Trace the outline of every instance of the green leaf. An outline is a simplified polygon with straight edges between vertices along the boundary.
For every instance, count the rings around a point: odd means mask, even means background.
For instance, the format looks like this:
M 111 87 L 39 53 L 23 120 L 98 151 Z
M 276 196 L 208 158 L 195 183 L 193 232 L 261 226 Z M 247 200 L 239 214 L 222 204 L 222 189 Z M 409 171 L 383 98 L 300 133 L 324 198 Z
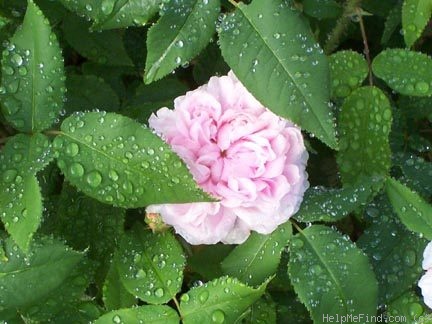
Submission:
M 47 165 L 54 157 L 49 139 L 44 135 L 40 134 L 30 135 L 19 134 L 10 138 L 0 154 L 0 186 L 2 189 L 0 193 L 0 218 L 4 224 L 8 232 L 23 251 L 27 250 L 33 234 L 39 226 L 42 214 L 42 199 L 39 185 L 35 175 Z
M 226 277 L 220 277 L 201 286 L 192 288 L 189 292 L 181 296 L 180 312 L 182 316 L 184 324 L 207 323 L 234 323 L 244 311 L 262 296 L 265 291 L 268 281 L 255 289 L 245 285 L 234 278 Z
M 67 42 L 82 56 L 90 60 L 100 64 L 116 66 L 132 66 L 133 64 L 124 47 L 120 31 L 113 30 L 98 32 L 90 32 L 89 29 L 90 26 L 88 22 L 73 15 L 67 15 L 63 23 L 64 36 Z
M 378 298 L 378 304 L 387 303 L 400 295 L 412 286 L 422 272 L 421 263 L 423 258 L 422 255 L 427 242 L 416 234 L 409 231 L 401 224 L 397 217 L 393 212 L 389 203 L 385 196 L 379 196 L 366 210 L 366 214 L 371 220 L 371 224 L 360 237 L 356 244 L 368 255 L 379 283 Z
M 430 314 L 427 313 L 427 308 L 423 304 L 419 297 L 415 293 L 411 291 L 407 291 L 397 299 L 392 301 L 388 306 L 387 312 L 389 319 L 388 323 L 395 323 L 400 322 L 396 319 L 405 318 L 407 323 L 417 323 L 426 324 L 431 322 Z
M 432 13 L 432 2 L 429 0 L 404 0 L 402 8 L 402 25 L 404 38 L 406 43 L 407 47 L 412 47 L 416 40 L 420 37 L 430 18 Z
M 402 112 L 410 118 L 415 119 L 421 119 L 425 118 L 432 122 L 432 97 L 418 97 L 400 96 L 398 106 Z
M 63 5 L 70 10 L 76 12 L 79 16 L 84 16 L 94 21 L 93 28 L 96 29 L 113 29 L 131 26 L 144 26 L 158 11 L 161 0 L 85 0 L 78 0 L 74 1 L 66 0 L 60 0 Z
M 418 52 L 410 51 L 406 49 L 388 49 L 381 52 L 373 61 L 372 68 L 375 75 L 385 81 L 390 88 L 401 94 L 411 96 L 428 96 L 432 95 L 432 76 L 429 72 L 432 68 L 432 60 L 428 55 Z
M 120 238 L 124 231 L 123 228 L 126 211 L 124 209 L 116 208 L 106 204 L 101 203 L 77 191 L 69 185 L 65 183 L 59 198 L 56 216 L 56 227 L 53 232 L 66 241 L 68 245 L 77 250 L 88 250 L 87 255 L 89 258 L 97 262 L 97 275 L 96 282 L 101 285 L 109 267 L 112 255 L 119 242 Z
M 344 185 L 354 185 L 361 180 L 362 176 L 387 176 L 391 163 L 391 154 L 388 139 L 391 127 L 392 117 L 392 113 L 389 101 L 383 92 L 379 88 L 367 86 L 357 89 L 350 94 L 346 99 L 343 104 L 339 118 L 340 140 L 340 149 L 337 159 L 342 179 Z
M 0 217 L 6 229 L 20 248 L 24 251 L 28 249 L 30 242 L 40 223 L 43 209 L 42 202 L 42 198 L 38 181 L 34 175 L 29 174 L 21 178 L 20 182 L 7 185 L 5 189 L 0 194 Z
M 170 150 L 169 146 L 147 128 L 131 119 L 114 113 L 96 112 L 75 114 L 65 119 L 61 126 L 61 134 L 54 139 L 54 147 L 59 152 L 58 165 L 69 182 L 87 195 L 100 201 L 114 205 L 129 208 L 145 206 L 149 204 L 190 202 L 210 200 L 209 196 L 200 189 L 179 157 Z
M 321 186 L 309 188 L 306 192 L 300 209 L 294 216 L 297 220 L 305 223 L 318 221 L 333 222 L 340 220 L 358 208 L 365 205 L 370 197 L 381 187 L 383 181 L 383 177 L 370 177 L 362 179 L 357 185 L 350 185 L 340 189 L 330 188 L 326 188 Z
M 400 153 L 394 155 L 394 164 L 400 167 L 405 177 L 403 180 L 407 183 L 408 187 L 412 188 L 420 194 L 426 197 L 432 196 L 432 184 L 430 180 L 430 176 L 432 176 L 432 162 L 427 162 L 422 158 L 418 156 L 411 154 L 406 154 Z
M 273 233 L 266 235 L 259 234 L 255 232 L 248 238 L 246 242 L 238 246 L 222 261 L 221 266 L 224 274 L 234 277 L 247 284 L 253 286 L 259 285 L 276 272 L 281 256 L 283 250 L 287 244 L 292 234 L 291 222 L 287 222 L 276 229 Z
M 159 21 L 149 29 L 147 40 L 147 45 L 148 53 L 146 61 L 146 71 L 144 77 L 145 83 L 150 83 L 161 78 L 169 73 L 182 64 L 185 64 L 197 55 L 209 42 L 215 31 L 215 23 L 220 11 L 220 0 L 181 0 L 168 2 L 163 5 Z
M 96 109 L 106 111 L 112 111 L 114 112 L 118 110 L 120 106 L 119 98 L 110 85 L 105 82 L 104 80 L 93 75 L 87 75 L 69 74 L 66 81 L 67 91 L 65 107 L 64 106 L 66 113 L 70 114 L 73 112 L 85 110 L 94 110 Z
M 291 251 L 289 263 L 290 279 L 299 298 L 308 309 L 315 323 L 326 323 L 322 315 L 333 316 L 340 316 L 364 314 L 371 315 L 376 315 L 378 289 L 376 279 L 367 258 L 348 238 L 329 228 L 321 225 L 313 225 L 301 231 L 292 239 L 290 245 Z
M 197 273 L 207 280 L 212 280 L 219 277 L 224 276 L 221 267 L 221 263 L 229 254 L 233 249 L 234 245 L 218 244 L 212 245 L 206 245 L 200 246 L 199 251 L 198 251 L 188 258 L 188 266 L 192 271 Z M 213 262 L 207 262 L 210 258 Z
M 386 192 L 389 198 L 395 212 L 407 228 L 415 232 L 423 234 L 427 239 L 432 240 L 432 206 L 425 201 L 416 193 L 398 181 L 392 178 L 389 178 L 386 183 Z
M 401 0 L 396 3 L 396 4 L 389 12 L 389 14 L 387 15 L 381 40 L 381 44 L 384 45 L 388 43 L 391 37 L 397 29 L 401 22 L 402 9 L 402 5 Z
M 59 289 L 70 273 L 71 269 L 79 263 L 83 255 L 68 248 L 62 244 L 55 241 L 44 240 L 33 246 L 32 250 L 27 256 L 20 253 L 16 246 L 11 239 L 8 239 L 5 246 L 7 261 L 0 261 L 0 285 L 2 288 L 0 303 L 0 308 L 18 308 L 36 304 L 43 298 L 50 294 L 54 291 Z
M 360 86 L 366 78 L 368 74 L 368 66 L 366 61 L 362 55 L 353 51 L 339 51 L 329 57 L 332 96 L 337 97 L 346 97 L 354 90 Z
M 128 292 L 122 283 L 117 269 L 117 264 L 114 262 L 112 262 L 109 268 L 108 273 L 105 279 L 105 282 L 103 286 L 103 300 L 106 310 L 113 310 L 121 308 L 130 307 L 135 304 L 136 300 L 134 296 Z M 118 258 L 114 257 L 114 261 Z
M 0 98 L 3 105 L 3 112 L 6 119 L 13 127 L 22 132 L 34 132 L 43 130 L 51 126 L 55 121 L 63 105 L 64 91 L 64 75 L 62 54 L 56 36 L 52 31 L 48 22 L 34 2 L 29 0 L 27 10 L 22 27 L 18 29 L 10 40 L 7 50 L 3 51 L 2 64 L 2 94 Z
M 319 19 L 324 19 L 337 18 L 342 13 L 342 9 L 341 5 L 334 0 L 302 0 L 303 9 L 304 13 L 312 17 Z
M 254 303 L 249 310 L 247 316 L 243 319 L 241 323 L 248 324 L 246 323 L 255 324 L 276 324 L 276 305 L 270 297 L 265 295 Z
M 146 305 L 147 306 L 142 306 L 131 308 L 115 310 L 105 314 L 94 322 L 94 324 L 128 323 L 165 324 L 177 324 L 180 320 L 178 314 L 171 307 L 167 306 L 162 306 Z
M 314 134 L 321 140 L 332 148 L 336 148 L 337 144 L 332 113 L 328 104 L 330 95 L 329 76 L 329 68 L 327 59 L 319 45 L 314 38 L 304 20 L 284 2 L 280 0 L 271 0 L 267 1 L 254 1 L 249 5 L 239 3 L 235 12 L 226 16 L 223 20 L 220 31 L 220 44 L 223 56 L 236 75 L 258 100 L 275 113 L 290 120 Z
M 136 88 L 134 96 L 132 97 L 130 101 L 122 111 L 122 113 L 142 123 L 147 123 L 150 115 L 162 107 L 173 108 L 174 100 L 175 98 L 185 94 L 188 90 L 187 86 L 179 80 L 174 78 L 167 77 L 163 79 L 148 85 L 142 83 Z
M 2 174 L 4 182 L 8 183 L 14 180 L 16 176 L 21 175 L 30 174 L 34 175 L 46 167 L 54 158 L 54 153 L 50 141 L 47 136 L 37 133 L 33 135 L 18 134 L 10 138 L 3 149 L 0 153 L 0 173 Z
M 165 303 L 172 299 L 180 290 L 183 278 L 183 271 L 185 264 L 185 258 L 181 246 L 175 238 L 170 232 L 157 233 L 153 233 L 140 226 L 135 226 L 131 231 L 125 235 L 121 242 L 116 258 L 117 269 L 121 280 L 128 291 L 148 303 L 157 304 Z

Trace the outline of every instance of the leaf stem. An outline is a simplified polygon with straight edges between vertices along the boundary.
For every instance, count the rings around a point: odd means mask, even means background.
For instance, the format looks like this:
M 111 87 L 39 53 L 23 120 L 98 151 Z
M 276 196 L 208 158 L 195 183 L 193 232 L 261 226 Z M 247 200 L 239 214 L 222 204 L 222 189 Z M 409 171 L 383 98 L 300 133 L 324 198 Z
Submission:
M 324 46 L 324 50 L 327 55 L 331 54 L 338 46 L 342 37 L 349 25 L 352 16 L 356 9 L 360 4 L 361 0 L 347 0 L 344 7 L 342 15 L 338 20 L 335 26 L 332 31 L 329 35 L 327 40 Z
M 233 0 L 228 0 L 228 2 L 232 4 L 234 7 L 238 7 L 238 3 Z
M 44 134 L 49 135 L 55 135 L 55 136 L 63 134 L 63 132 L 56 130 L 48 130 L 44 132 Z
M 181 318 L 182 316 L 180 308 L 180 305 L 176 297 L 174 295 L 173 299 L 172 299 L 180 315 Z
M 362 16 L 362 13 L 360 8 L 356 8 L 357 13 L 358 15 L 360 28 L 362 36 L 364 47 L 364 54 L 365 54 L 368 65 L 368 70 L 369 82 L 370 86 L 373 86 L 373 81 L 371 63 L 370 52 L 365 28 Z

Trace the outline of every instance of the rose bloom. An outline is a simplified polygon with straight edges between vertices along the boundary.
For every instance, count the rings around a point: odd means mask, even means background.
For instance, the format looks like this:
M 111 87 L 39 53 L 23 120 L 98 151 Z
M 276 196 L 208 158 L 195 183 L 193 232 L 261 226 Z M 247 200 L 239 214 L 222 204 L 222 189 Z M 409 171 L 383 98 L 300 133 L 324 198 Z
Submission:
M 259 233 L 268 234 L 275 230 L 277 226 L 285 222 L 298 210 L 305 191 L 309 185 L 305 169 L 308 156 L 299 128 L 271 112 L 253 97 L 231 71 L 227 76 L 212 77 L 208 83 L 174 100 L 174 111 L 163 107 L 150 117 L 149 124 L 172 148 L 186 163 L 198 184 L 207 192 L 218 198 L 221 202 L 153 205 L 147 206 L 146 213 L 159 213 L 165 223 L 173 226 L 176 232 L 191 244 L 213 244 L 221 241 L 230 244 L 244 242 L 253 230 Z
M 421 278 L 418 283 L 418 285 L 421 289 L 424 299 L 424 303 L 430 308 L 432 308 L 432 242 L 429 242 L 424 251 L 423 255 L 422 268 L 427 271 Z

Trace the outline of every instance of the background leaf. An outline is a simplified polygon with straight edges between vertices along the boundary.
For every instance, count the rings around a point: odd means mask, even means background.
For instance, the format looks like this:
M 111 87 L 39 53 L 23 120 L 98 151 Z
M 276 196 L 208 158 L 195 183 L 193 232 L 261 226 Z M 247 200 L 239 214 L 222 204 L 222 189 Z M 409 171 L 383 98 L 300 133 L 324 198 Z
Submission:
M 29 0 L 27 10 L 22 27 L 18 29 L 10 40 L 7 50 L 3 51 L 2 64 L 2 94 L 0 98 L 3 105 L 3 113 L 8 122 L 16 129 L 23 132 L 32 132 L 44 130 L 53 124 L 63 106 L 63 102 L 65 89 L 64 84 L 65 77 L 64 75 L 62 54 L 56 36 L 52 31 L 48 22 L 34 2 Z
M 313 222 L 317 221 L 334 222 L 341 219 L 359 207 L 364 206 L 368 200 L 382 183 L 383 178 L 375 178 L 362 178 L 358 184 L 338 189 L 319 187 L 313 187 L 308 189 L 305 194 L 300 210 L 296 213 L 294 218 L 302 222 Z
M 182 0 L 165 3 L 161 10 L 161 17 L 158 22 L 149 29 L 147 40 L 147 44 L 148 52 L 146 62 L 146 72 L 144 76 L 144 82 L 150 83 L 161 78 L 182 64 L 186 64 L 200 52 L 207 45 L 215 31 L 215 23 L 220 11 L 220 0 Z
M 40 134 L 36 134 L 32 136 L 22 134 L 18 134 L 10 138 L 0 154 L 0 183 L 2 190 L 0 193 L 0 217 L 6 229 L 21 249 L 27 250 L 33 235 L 39 226 L 41 220 L 43 207 L 41 193 L 37 178 L 35 177 L 36 173 L 43 169 L 54 157 L 49 139 L 44 135 Z
M 325 323 L 323 315 L 334 316 L 354 315 L 361 314 L 376 315 L 378 286 L 375 277 L 367 258 L 348 238 L 329 228 L 321 225 L 312 225 L 294 236 L 290 244 L 291 253 L 289 263 L 289 272 L 291 281 L 299 298 L 307 307 L 315 323 Z
M 119 110 L 120 106 L 120 102 L 118 96 L 108 83 L 107 84 L 104 80 L 93 75 L 86 75 L 70 74 L 67 76 L 66 85 L 68 90 L 66 96 L 67 100 L 64 108 L 67 114 L 70 114 L 77 111 L 90 110 L 94 110 L 96 109 L 104 111 L 110 111 L 114 112 Z
M 77 191 L 66 183 L 63 186 L 58 202 L 59 206 L 56 213 L 56 226 L 53 232 L 60 238 L 66 241 L 68 245 L 77 250 L 87 251 L 87 256 L 96 263 L 95 264 L 97 279 L 96 281 L 101 287 L 103 279 L 106 275 L 115 249 L 118 246 L 120 238 L 123 233 L 123 228 L 126 211 L 120 208 L 116 208 L 109 205 L 103 204 Z
M 236 75 L 255 97 L 271 110 L 277 114 L 290 120 L 314 134 L 333 149 L 337 147 L 332 114 L 329 105 L 329 69 L 327 59 L 319 45 L 314 40 L 308 27 L 295 11 L 289 9 L 284 2 L 277 0 L 268 1 L 253 1 L 249 6 L 240 2 L 234 13 L 225 16 L 219 32 L 221 49 L 223 56 Z
M 58 164 L 68 181 L 89 196 L 103 202 L 122 207 L 141 207 L 149 204 L 166 203 L 176 203 L 209 200 L 209 196 L 200 189 L 179 157 L 172 152 L 167 144 L 145 127 L 131 119 L 114 113 L 96 112 L 78 113 L 64 120 L 61 127 L 62 133 L 54 140 L 54 146 L 59 153 Z
M 333 97 L 346 97 L 354 90 L 359 87 L 366 78 L 368 74 L 368 66 L 364 57 L 359 53 L 352 51 L 338 51 L 329 57 L 331 84 L 331 92 Z
M 379 286 L 378 295 L 378 301 L 380 304 L 390 302 L 395 299 L 412 286 L 422 272 L 421 264 L 423 251 L 426 245 L 426 240 L 407 230 L 398 220 L 385 196 L 378 196 L 378 198 L 366 208 L 366 215 L 371 224 L 360 237 L 357 244 L 369 257 L 378 281 Z
M 184 324 L 195 323 L 207 323 L 211 322 L 218 323 L 232 323 L 251 305 L 263 295 L 268 282 L 264 283 L 256 289 L 248 287 L 234 278 L 226 277 L 221 277 L 198 287 L 193 288 L 181 297 L 180 312 L 181 312 Z
M 404 0 L 402 8 L 402 21 L 403 33 L 405 41 L 407 47 L 412 47 L 416 40 L 420 37 L 430 18 L 432 13 L 432 4 L 430 0 Z
M 34 246 L 30 254 L 26 256 L 19 252 L 12 240 L 8 239 L 5 243 L 5 247 L 7 260 L 0 261 L 0 285 L 3 287 L 0 302 L 0 306 L 4 309 L 10 309 L 29 306 L 33 304 L 37 304 L 39 300 L 43 298 L 54 290 L 58 290 L 61 285 L 68 276 L 72 268 L 78 264 L 84 255 L 74 251 L 55 241 L 45 240 Z
M 428 55 L 418 52 L 411 51 L 404 49 L 388 49 L 383 51 L 373 59 L 372 68 L 375 75 L 386 82 L 389 87 L 399 93 L 404 95 L 415 96 L 428 96 L 432 95 L 432 77 L 429 72 L 432 68 L 432 60 Z
M 165 303 L 172 299 L 180 290 L 183 279 L 183 269 L 185 265 L 185 259 L 181 247 L 172 234 L 168 232 L 160 233 L 153 233 L 140 226 L 135 226 L 121 241 L 116 260 L 117 268 L 121 280 L 126 288 L 130 293 L 151 304 L 160 304 Z
M 121 281 L 117 268 L 115 260 L 119 260 L 115 256 L 109 268 L 103 287 L 103 300 L 106 310 L 113 310 L 123 308 L 130 307 L 136 303 L 136 299 L 133 295 L 128 292 Z
M 234 277 L 247 284 L 253 286 L 259 285 L 276 272 L 281 256 L 283 250 L 287 244 L 292 234 L 291 222 L 288 222 L 279 226 L 273 233 L 266 235 L 259 234 L 255 232 L 250 235 L 246 242 L 238 246 L 222 261 L 221 266 L 224 274 Z
M 393 178 L 389 178 L 386 183 L 386 191 L 395 212 L 407 228 L 418 233 L 422 233 L 427 239 L 432 240 L 432 206 L 425 201 L 417 194 Z
M 121 34 L 118 30 L 113 30 L 98 32 L 93 32 L 89 31 L 90 25 L 88 21 L 71 14 L 66 16 L 63 25 L 64 36 L 67 42 L 82 56 L 94 62 L 105 65 L 120 66 L 132 66 L 133 64 L 124 47 Z
M 392 117 L 392 113 L 389 101 L 383 92 L 379 89 L 375 87 L 362 87 L 352 92 L 350 96 L 344 101 L 339 118 L 340 142 L 340 149 L 337 159 L 343 183 L 347 185 L 352 185 L 361 180 L 361 176 L 385 176 L 388 174 L 391 162 L 391 155 L 388 138 L 391 127 Z

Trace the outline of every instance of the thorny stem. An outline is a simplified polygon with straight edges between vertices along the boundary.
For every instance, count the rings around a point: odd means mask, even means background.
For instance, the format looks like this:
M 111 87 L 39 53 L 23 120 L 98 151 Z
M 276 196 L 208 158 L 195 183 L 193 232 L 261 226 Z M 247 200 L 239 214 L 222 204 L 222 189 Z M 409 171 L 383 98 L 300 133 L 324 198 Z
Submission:
M 358 14 L 359 23 L 363 41 L 364 47 L 364 54 L 365 54 L 368 65 L 368 70 L 369 82 L 370 86 L 373 86 L 373 81 L 371 63 L 370 52 L 366 33 L 362 16 L 360 7 L 356 9 L 356 10 Z
M 324 50 L 327 55 L 331 54 L 338 46 L 341 38 L 345 32 L 349 25 L 350 20 L 352 15 L 357 7 L 359 7 L 361 0 L 347 0 L 347 1 L 344 7 L 342 15 L 337 22 L 336 25 L 330 34 L 324 46 Z

